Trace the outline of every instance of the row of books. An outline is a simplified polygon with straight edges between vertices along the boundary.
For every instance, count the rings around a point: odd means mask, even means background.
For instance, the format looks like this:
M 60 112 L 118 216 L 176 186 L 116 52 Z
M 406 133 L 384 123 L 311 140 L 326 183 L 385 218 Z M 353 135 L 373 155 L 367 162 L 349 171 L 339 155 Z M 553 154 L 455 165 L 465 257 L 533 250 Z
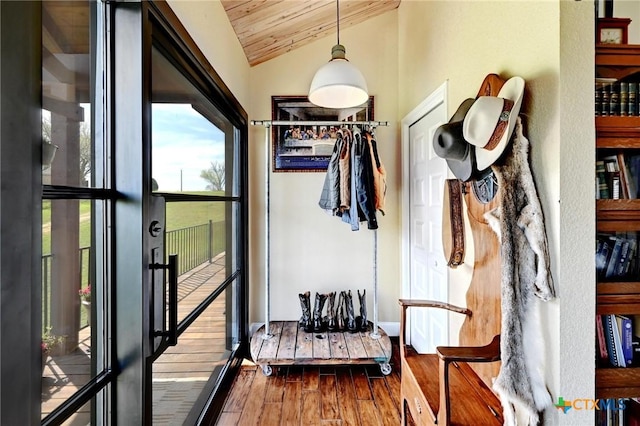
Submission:
M 599 233 L 596 237 L 596 252 L 595 256 L 596 272 L 599 281 L 636 281 L 640 275 L 640 259 L 637 232 L 619 232 L 614 234 Z
M 634 319 L 637 323 L 637 318 L 633 317 L 616 314 L 596 315 L 597 355 L 601 366 L 624 367 L 628 367 L 635 366 L 640 363 L 640 338 L 636 336 L 637 328 L 634 324 Z
M 604 79 L 596 79 L 595 94 L 595 116 L 636 116 L 640 115 L 640 97 L 639 92 L 640 84 L 636 82 L 613 82 L 609 80 L 602 82 L 600 81 Z
M 640 155 L 636 152 L 626 154 L 621 152 L 617 154 L 605 156 L 596 160 L 596 199 L 635 199 L 640 198 Z
M 595 426 L 640 426 L 640 398 L 619 398 L 613 406 L 608 405 L 606 409 L 599 409 L 595 410 L 596 415 L 595 422 Z

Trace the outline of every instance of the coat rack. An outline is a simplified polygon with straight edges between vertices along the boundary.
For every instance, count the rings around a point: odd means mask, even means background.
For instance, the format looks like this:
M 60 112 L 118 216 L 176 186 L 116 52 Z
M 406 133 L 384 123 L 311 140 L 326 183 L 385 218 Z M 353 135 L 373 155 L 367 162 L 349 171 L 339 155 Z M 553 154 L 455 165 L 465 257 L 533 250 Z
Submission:
M 265 164 L 265 226 L 266 230 L 265 247 L 265 320 L 264 332 L 257 338 L 266 341 L 274 338 L 274 334 L 271 332 L 270 323 L 271 314 L 270 309 L 270 179 L 272 164 L 272 144 L 270 127 L 276 125 L 289 126 L 293 125 L 310 126 L 329 126 L 333 125 L 340 126 L 348 125 L 353 126 L 361 126 L 371 129 L 380 126 L 389 126 L 388 121 L 305 121 L 251 120 L 252 125 L 264 126 L 267 130 L 265 134 L 265 142 L 267 146 L 267 152 Z M 378 248 L 377 230 L 373 230 L 373 282 L 373 329 L 369 336 L 373 340 L 381 340 L 380 345 L 385 356 L 372 357 L 366 360 L 379 363 L 382 373 L 386 375 L 390 374 L 391 368 L 388 362 L 391 356 L 391 346 L 389 338 L 386 334 L 379 333 L 378 320 L 378 296 L 377 292 L 378 282 L 377 254 Z M 262 366 L 264 375 L 270 375 L 272 371 L 271 364 L 275 365 L 284 364 L 275 358 L 270 358 Z M 258 355 L 261 346 L 252 337 L 251 351 L 255 361 L 259 363 Z M 321 363 L 331 363 L 324 359 L 314 360 L 308 360 L 304 363 L 316 364 Z

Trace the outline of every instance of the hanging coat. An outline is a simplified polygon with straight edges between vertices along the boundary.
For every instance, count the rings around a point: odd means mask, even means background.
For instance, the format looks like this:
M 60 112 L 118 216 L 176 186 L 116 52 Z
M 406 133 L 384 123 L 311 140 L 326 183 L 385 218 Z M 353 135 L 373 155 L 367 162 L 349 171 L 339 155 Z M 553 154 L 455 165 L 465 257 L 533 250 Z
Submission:
M 371 153 L 367 139 L 362 137 L 361 132 L 354 134 L 354 139 L 352 153 L 354 157 L 354 161 L 356 185 L 356 197 L 360 208 L 363 213 L 368 225 L 368 229 L 378 229 L 376 214 L 375 201 L 375 195 L 373 177 L 373 168 L 372 164 Z
M 377 143 L 372 134 L 368 132 L 365 134 L 369 145 L 372 163 L 374 195 L 374 201 L 375 209 L 380 211 L 384 214 L 383 208 L 384 208 L 387 187 L 386 184 L 386 170 L 379 157 L 377 149 Z
M 344 141 L 342 131 L 338 131 L 337 135 L 337 139 L 330 158 L 328 167 L 319 203 L 320 207 L 333 214 L 340 208 L 340 182 L 339 159 L 340 154 Z

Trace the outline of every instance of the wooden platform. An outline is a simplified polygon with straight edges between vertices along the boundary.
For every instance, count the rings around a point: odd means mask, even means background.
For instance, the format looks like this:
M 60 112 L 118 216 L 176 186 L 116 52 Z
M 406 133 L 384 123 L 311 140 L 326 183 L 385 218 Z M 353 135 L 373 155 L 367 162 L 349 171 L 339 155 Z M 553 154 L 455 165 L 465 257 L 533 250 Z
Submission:
M 272 337 L 266 339 L 264 325 L 251 338 L 251 356 L 255 363 L 262 367 L 266 375 L 270 374 L 268 366 L 289 365 L 326 365 L 349 364 L 380 364 L 383 374 L 389 374 L 391 370 L 389 364 L 392 352 L 391 341 L 383 329 L 378 328 L 379 339 L 371 337 L 371 331 L 351 333 L 347 331 L 343 332 L 334 332 L 308 333 L 298 327 L 298 321 L 277 321 L 269 323 L 269 331 Z

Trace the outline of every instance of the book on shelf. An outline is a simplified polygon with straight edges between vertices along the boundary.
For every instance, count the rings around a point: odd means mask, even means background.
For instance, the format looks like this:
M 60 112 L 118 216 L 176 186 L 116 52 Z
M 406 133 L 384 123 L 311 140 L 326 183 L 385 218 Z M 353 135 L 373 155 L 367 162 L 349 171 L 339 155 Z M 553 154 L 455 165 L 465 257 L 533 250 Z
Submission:
M 596 256 L 595 260 L 596 266 L 596 273 L 598 277 L 604 277 L 611 254 L 612 245 L 609 236 L 605 235 L 599 235 L 596 240 Z
M 607 362 L 608 358 L 607 344 L 606 343 L 604 329 L 602 317 L 601 315 L 596 315 L 596 332 L 599 358 L 601 362 Z
M 633 338 L 632 322 L 630 318 L 626 316 L 620 315 L 615 315 L 616 320 L 618 325 L 619 335 L 625 366 L 629 367 L 629 366 L 633 365 L 633 357 L 632 336 Z
M 607 176 L 605 167 L 603 159 L 596 161 L 596 181 L 597 185 L 596 198 L 599 199 L 607 199 L 611 198 L 607 181 Z
M 638 316 L 633 317 L 617 314 L 605 314 L 596 316 L 597 357 L 600 363 L 607 363 L 614 367 L 634 367 L 640 364 L 640 337 L 637 336 L 638 331 L 634 326 L 634 321 L 638 321 Z
M 612 78 L 596 78 L 595 85 L 594 105 L 596 116 L 639 116 L 639 109 L 640 95 L 638 91 L 640 85 L 638 82 L 622 81 L 618 81 Z
M 595 426 L 640 426 L 640 405 L 637 401 L 637 398 L 612 398 L 607 400 L 615 399 L 615 402 L 606 405 L 606 407 L 599 408 L 595 410 Z
M 617 352 L 619 347 L 615 343 L 615 335 L 617 332 L 617 324 L 612 315 L 608 314 L 602 316 L 604 330 L 608 356 L 610 365 L 616 367 L 625 366 L 620 364 L 620 359 Z M 624 361 L 623 357 L 622 359 L 623 363 Z
M 629 94 L 629 83 L 625 82 L 620 82 L 620 91 L 619 100 L 620 116 L 628 116 Z
M 628 154 L 622 151 L 614 155 L 608 155 L 597 159 L 595 164 L 596 184 L 596 199 L 635 199 L 639 198 L 640 184 L 640 155 L 635 150 Z
M 637 239 L 632 233 L 628 238 L 629 245 L 628 256 L 626 260 L 626 264 L 621 277 L 626 278 L 631 276 L 637 271 L 638 247 Z
M 623 239 L 618 237 L 614 237 L 613 247 L 611 251 L 611 255 L 607 263 L 607 268 L 605 272 L 605 279 L 612 279 L 616 277 L 617 267 L 620 261 L 623 243 Z
M 624 356 L 621 335 L 621 331 L 618 319 L 616 315 L 611 314 L 610 322 L 613 330 L 612 332 L 613 344 L 615 347 L 615 354 L 617 363 L 616 366 L 621 367 L 627 367 L 626 360 Z
M 604 163 L 607 180 L 608 187 L 610 191 L 610 199 L 617 199 L 624 198 L 624 194 L 621 190 L 621 175 L 617 155 L 612 155 L 601 158 Z
M 600 116 L 602 113 L 602 94 L 603 90 L 600 83 L 596 81 L 595 86 L 594 95 L 595 116 Z
M 621 245 L 619 257 L 617 258 L 615 263 L 613 276 L 617 278 L 624 278 L 626 275 L 627 268 L 630 261 L 629 257 L 629 253 L 630 241 L 625 238 L 621 238 L 618 240 L 622 240 Z
M 634 356 L 634 360 L 636 364 L 640 365 L 640 315 L 635 315 L 631 317 L 632 321 L 632 349 Z M 640 397 L 638 401 L 640 404 Z
M 609 116 L 620 116 L 620 105 L 619 101 L 620 97 L 620 83 L 614 83 L 611 87 L 609 98 L 610 102 L 609 107 Z
M 632 186 L 630 198 L 640 198 L 640 155 L 636 154 L 633 154 L 625 156 L 625 163 L 627 167 L 628 175 Z
M 624 358 L 620 331 L 619 332 L 618 322 L 614 314 L 608 314 L 603 316 L 603 321 L 605 333 L 605 340 L 606 340 L 610 364 L 615 367 L 626 367 L 626 362 Z
M 603 84 L 600 86 L 601 94 L 601 104 L 600 115 L 603 116 L 607 116 L 609 115 L 610 107 L 610 85 Z
M 596 274 L 599 279 L 603 281 L 614 281 L 637 280 L 638 270 L 640 263 L 638 258 L 639 248 L 637 236 L 637 232 L 620 232 L 615 234 L 607 234 L 601 233 L 596 236 L 596 249 L 595 254 Z
M 618 170 L 620 177 L 620 187 L 621 185 L 620 191 L 621 195 L 620 198 L 628 199 L 632 197 L 630 197 L 630 190 L 628 182 L 629 178 L 627 171 L 626 164 L 623 153 L 619 152 L 617 155 L 617 162 Z

